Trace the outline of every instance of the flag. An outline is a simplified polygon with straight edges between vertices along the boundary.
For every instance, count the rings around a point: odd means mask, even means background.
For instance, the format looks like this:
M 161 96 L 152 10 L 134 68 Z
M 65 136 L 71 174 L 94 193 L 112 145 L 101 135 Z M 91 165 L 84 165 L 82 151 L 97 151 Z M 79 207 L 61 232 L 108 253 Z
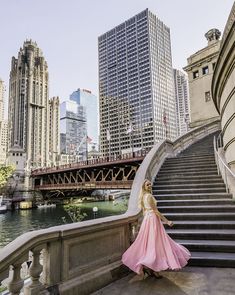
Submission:
M 127 128 L 126 134 L 128 134 L 132 132 L 133 130 L 132 124 L 130 124 L 128 130 Z
M 92 142 L 92 138 L 91 138 L 88 136 L 87 135 L 86 142 L 89 144 L 93 143 Z
M 110 141 L 111 137 L 109 129 L 106 130 L 107 135 L 105 136 L 107 136 L 107 140 Z

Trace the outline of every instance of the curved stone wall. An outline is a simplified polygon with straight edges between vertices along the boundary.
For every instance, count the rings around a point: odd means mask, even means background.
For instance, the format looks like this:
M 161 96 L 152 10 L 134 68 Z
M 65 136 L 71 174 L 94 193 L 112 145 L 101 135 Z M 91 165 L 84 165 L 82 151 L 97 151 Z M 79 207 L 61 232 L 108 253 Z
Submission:
M 223 137 L 225 155 L 227 163 L 234 172 L 235 170 L 235 28 L 235 3 L 234 3 L 225 28 L 223 36 L 218 60 L 215 69 L 212 81 L 212 94 L 214 102 L 219 113 L 221 118 L 222 133 Z

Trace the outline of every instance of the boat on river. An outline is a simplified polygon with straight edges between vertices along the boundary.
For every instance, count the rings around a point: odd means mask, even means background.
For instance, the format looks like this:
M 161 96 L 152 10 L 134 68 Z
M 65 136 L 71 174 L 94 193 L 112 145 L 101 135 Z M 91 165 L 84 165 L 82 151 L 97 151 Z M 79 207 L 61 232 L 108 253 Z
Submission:
M 7 209 L 7 206 L 6 205 L 2 205 L 3 196 L 0 196 L 0 214 L 5 213 L 6 213 Z
M 37 205 L 37 208 L 42 209 L 51 208 L 55 208 L 56 206 L 56 204 L 52 204 L 54 203 L 50 204 L 41 204 Z

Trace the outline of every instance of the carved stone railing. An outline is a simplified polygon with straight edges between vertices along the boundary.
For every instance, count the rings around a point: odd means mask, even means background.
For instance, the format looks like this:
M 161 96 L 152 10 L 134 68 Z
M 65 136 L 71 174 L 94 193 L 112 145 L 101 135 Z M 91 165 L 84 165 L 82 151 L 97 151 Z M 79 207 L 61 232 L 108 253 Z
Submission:
M 173 142 L 169 141 L 163 141 L 154 146 L 145 158 L 138 170 L 133 183 L 127 212 L 125 214 L 77 223 L 64 225 L 26 233 L 22 235 L 0 250 L 0 282 L 8 278 L 8 288 L 11 294 L 17 295 L 21 292 L 28 295 L 36 295 L 49 294 L 49 291 L 63 295 L 80 294 L 84 295 L 89 294 L 118 278 L 121 272 L 127 270 L 122 267 L 121 260 L 122 253 L 126 250 L 137 234 L 140 219 L 141 215 L 137 203 L 142 183 L 145 178 L 153 180 L 167 156 L 174 156 L 195 142 L 209 134 L 219 130 L 220 126 L 219 122 L 215 121 L 206 125 L 193 130 L 182 136 Z M 21 265 L 29 260 L 29 254 L 32 261 L 29 271 L 30 283 L 21 279 Z

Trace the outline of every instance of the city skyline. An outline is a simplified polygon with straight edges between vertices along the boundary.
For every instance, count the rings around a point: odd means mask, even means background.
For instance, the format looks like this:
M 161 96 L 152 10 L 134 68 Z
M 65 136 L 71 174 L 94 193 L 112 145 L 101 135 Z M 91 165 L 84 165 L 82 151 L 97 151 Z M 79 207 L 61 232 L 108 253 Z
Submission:
M 199 49 L 206 46 L 206 42 L 203 36 L 209 29 L 215 27 L 223 31 L 226 21 L 226 17 L 231 8 L 233 1 L 217 3 L 211 0 L 194 2 L 183 0 L 173 3 L 169 0 L 156 3 L 152 0 L 144 1 L 128 1 L 124 6 L 124 0 L 110 3 L 106 0 L 102 0 L 97 3 L 90 1 L 75 1 L 71 0 L 69 5 L 61 1 L 41 1 L 36 11 L 34 6 L 25 0 L 21 1 L 21 5 L 16 1 L 3 1 L 4 13 L 0 21 L 0 26 L 4 28 L 2 37 L 4 41 L 0 49 L 0 76 L 7 86 L 6 101 L 8 97 L 8 87 L 11 57 L 16 55 L 19 47 L 27 38 L 35 41 L 42 50 L 50 69 L 50 96 L 60 96 L 62 102 L 68 97 L 72 90 L 81 87 L 91 90 L 93 94 L 98 95 L 98 58 L 97 47 L 99 35 L 141 11 L 148 8 L 160 18 L 171 30 L 172 45 L 173 67 L 180 69 L 186 65 L 188 56 Z M 21 14 L 27 10 L 27 16 L 23 20 Z M 185 42 L 186 38 L 190 38 L 190 42 Z M 11 14 L 11 21 L 9 26 L 9 16 Z M 101 19 L 105 14 L 105 22 Z M 83 10 L 90 13 L 81 13 Z M 200 22 L 197 21 L 200 14 Z M 59 34 L 60 38 L 54 38 Z M 54 12 L 56 6 L 56 15 Z M 48 13 L 44 14 L 46 9 Z

